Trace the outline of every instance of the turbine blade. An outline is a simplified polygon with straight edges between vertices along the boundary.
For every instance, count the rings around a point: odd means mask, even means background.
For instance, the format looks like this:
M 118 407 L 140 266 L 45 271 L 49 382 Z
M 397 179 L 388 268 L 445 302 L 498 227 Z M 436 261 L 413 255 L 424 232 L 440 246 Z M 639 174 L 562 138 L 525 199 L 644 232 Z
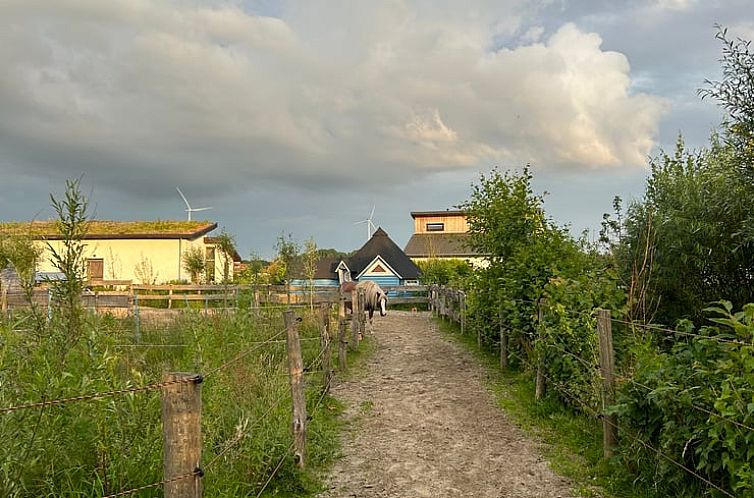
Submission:
M 372 220 L 375 210 L 376 206 L 374 203 L 369 217 L 370 222 Z
M 189 210 L 191 209 L 191 207 L 187 199 L 180 189 L 177 186 L 176 189 L 179 194 L 183 200 Z
M 200 208 L 195 208 L 191 210 L 195 212 L 201 211 L 205 211 L 211 209 L 213 209 L 213 207 L 204 207 Z

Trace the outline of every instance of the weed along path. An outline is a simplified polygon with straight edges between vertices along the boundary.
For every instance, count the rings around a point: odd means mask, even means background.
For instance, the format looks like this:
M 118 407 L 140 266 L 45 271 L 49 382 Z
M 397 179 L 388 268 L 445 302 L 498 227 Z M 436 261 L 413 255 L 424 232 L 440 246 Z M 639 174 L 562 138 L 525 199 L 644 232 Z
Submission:
M 363 497 L 436 497 L 567 498 L 572 496 L 568 481 L 552 472 L 540 455 L 536 445 L 508 420 L 484 386 L 485 370 L 466 350 L 441 334 L 427 313 L 391 312 L 384 318 L 375 317 L 375 352 L 369 359 L 361 372 L 334 386 L 332 394 L 346 403 L 346 423 L 350 428 L 343 441 L 343 458 L 337 461 L 327 479 L 328 489 L 320 498 Z

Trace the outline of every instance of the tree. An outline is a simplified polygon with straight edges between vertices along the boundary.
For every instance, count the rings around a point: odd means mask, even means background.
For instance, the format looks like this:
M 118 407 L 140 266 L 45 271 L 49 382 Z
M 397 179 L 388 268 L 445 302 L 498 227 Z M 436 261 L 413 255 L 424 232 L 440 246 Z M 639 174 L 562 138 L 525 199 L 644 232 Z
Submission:
M 10 266 L 16 272 L 25 300 L 30 307 L 32 316 L 35 322 L 35 330 L 40 333 L 45 329 L 45 323 L 42 317 L 38 312 L 38 308 L 33 298 L 37 265 L 42 252 L 41 248 L 34 244 L 33 238 L 29 235 L 21 234 L 6 234 L 0 233 L 0 270 Z M 0 292 L 7 296 L 7 289 L 0 289 Z
M 620 264 L 625 280 L 634 281 L 637 268 L 646 267 L 645 274 L 652 278 L 638 287 L 644 294 L 632 296 L 632 305 L 646 304 L 649 308 L 647 319 L 656 308 L 656 319 L 663 323 L 674 324 L 678 319 L 687 318 L 700 323 L 704 320 L 703 309 L 711 302 L 727 298 L 737 307 L 754 300 L 754 234 L 750 198 L 751 187 L 749 181 L 738 173 L 738 155 L 730 146 L 713 135 L 709 148 L 696 152 L 688 151 L 680 138 L 673 154 L 662 153 L 651 161 L 651 173 L 648 179 L 643 199 L 629 206 L 625 223 L 625 250 Z
M 299 249 L 300 249 L 298 243 L 293 239 L 292 235 L 281 232 L 276 241 L 275 248 L 277 255 L 276 260 L 282 264 L 283 268 L 282 272 L 284 281 L 288 281 L 295 272 L 294 264 L 297 260 Z
M 754 179 L 754 53 L 751 49 L 751 42 L 740 38 L 733 40 L 728 38 L 727 29 L 718 26 L 716 37 L 723 45 L 721 62 L 723 79 L 719 81 L 706 80 L 707 88 L 700 89 L 698 93 L 703 99 L 708 97 L 717 100 L 727 114 L 723 124 L 725 141 L 735 151 L 738 158 L 738 169 L 751 179 Z
M 230 271 L 233 253 L 235 252 L 235 239 L 223 229 L 220 234 L 216 239 L 216 246 L 221 252 L 223 259 L 223 283 L 226 284 L 230 282 Z
M 302 254 L 303 262 L 303 272 L 309 284 L 309 302 L 311 311 L 313 311 L 314 279 L 317 267 L 317 264 L 319 257 L 317 245 L 313 237 L 311 237 L 305 242 L 304 249 L 304 253 Z
M 188 272 L 192 283 L 196 284 L 200 283 L 201 277 L 204 273 L 206 269 L 206 263 L 202 249 L 198 247 L 191 247 L 183 252 L 183 269 Z
M 673 154 L 662 152 L 650 162 L 651 170 L 643 199 L 629 206 L 623 228 L 626 243 L 617 252 L 623 277 L 628 283 L 632 313 L 647 320 L 653 317 L 668 325 L 686 317 L 700 324 L 704 322 L 703 309 L 711 302 L 727 298 L 736 308 L 754 300 L 754 216 L 750 201 L 754 180 L 754 58 L 749 41 L 728 39 L 726 29 L 718 28 L 717 37 L 723 44 L 721 62 L 723 77 L 721 81 L 707 81 L 707 88 L 699 90 L 701 98 L 714 98 L 726 112 L 721 133 L 713 134 L 707 147 L 699 151 L 688 151 L 680 137 Z
M 64 196 L 61 200 L 56 199 L 54 195 L 50 194 L 51 204 L 57 215 L 56 228 L 62 239 L 62 248 L 58 249 L 48 242 L 47 245 L 53 266 L 64 275 L 64 280 L 54 282 L 51 286 L 52 296 L 58 304 L 58 308 L 61 315 L 66 340 L 72 344 L 81 332 L 83 309 L 81 303 L 81 297 L 85 275 L 84 245 L 83 240 L 88 230 L 89 225 L 88 212 L 88 202 L 80 190 L 80 179 L 66 181 L 66 187 Z

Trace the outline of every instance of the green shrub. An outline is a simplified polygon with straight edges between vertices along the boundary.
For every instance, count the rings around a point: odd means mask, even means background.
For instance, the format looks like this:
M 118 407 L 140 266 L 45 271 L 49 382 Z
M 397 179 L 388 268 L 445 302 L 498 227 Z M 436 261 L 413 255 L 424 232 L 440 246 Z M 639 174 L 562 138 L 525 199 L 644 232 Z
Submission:
M 688 321 L 683 329 L 685 334 L 699 334 L 696 338 L 679 334 L 670 352 L 659 352 L 654 343 L 665 338 L 651 338 L 636 350 L 637 361 L 633 379 L 622 383 L 616 408 L 620 424 L 628 435 L 623 437 L 621 456 L 636 472 L 636 479 L 658 487 L 660 492 L 686 497 L 724 496 L 634 439 L 642 440 L 735 496 L 752 496 L 754 492 L 754 433 L 754 412 L 754 304 L 745 305 L 742 311 L 733 313 L 731 304 L 725 302 L 708 310 L 719 317 L 712 319 L 719 325 L 702 327 L 697 332 Z

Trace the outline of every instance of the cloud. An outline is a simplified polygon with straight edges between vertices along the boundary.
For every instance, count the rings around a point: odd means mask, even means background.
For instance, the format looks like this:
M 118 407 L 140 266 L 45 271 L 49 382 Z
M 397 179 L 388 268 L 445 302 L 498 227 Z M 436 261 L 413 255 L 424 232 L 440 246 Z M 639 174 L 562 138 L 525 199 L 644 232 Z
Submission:
M 698 3 L 698 0 L 656 0 L 654 7 L 660 10 L 681 11 L 685 11 L 690 9 Z
M 623 54 L 602 50 L 600 36 L 567 23 L 547 35 L 542 28 L 522 25 L 525 3 L 480 2 L 460 8 L 453 2 L 429 5 L 396 0 L 369 4 L 310 2 L 287 6 L 277 18 L 251 13 L 232 2 L 60 0 L 52 4 L 38 0 L 9 0 L 0 7 L 0 62 L 4 70 L 0 83 L 0 166 L 44 176 L 73 176 L 84 170 L 114 188 L 148 193 L 165 184 L 196 185 L 213 192 L 233 189 L 247 182 L 270 181 L 316 189 L 358 184 L 368 177 L 375 186 L 388 185 L 397 175 L 412 180 L 432 172 L 478 167 L 492 162 L 533 163 L 552 168 L 628 168 L 642 166 L 653 145 L 666 104 L 656 96 L 632 92 L 630 66 Z M 509 39 L 519 33 L 517 45 L 492 48 L 498 39 Z

